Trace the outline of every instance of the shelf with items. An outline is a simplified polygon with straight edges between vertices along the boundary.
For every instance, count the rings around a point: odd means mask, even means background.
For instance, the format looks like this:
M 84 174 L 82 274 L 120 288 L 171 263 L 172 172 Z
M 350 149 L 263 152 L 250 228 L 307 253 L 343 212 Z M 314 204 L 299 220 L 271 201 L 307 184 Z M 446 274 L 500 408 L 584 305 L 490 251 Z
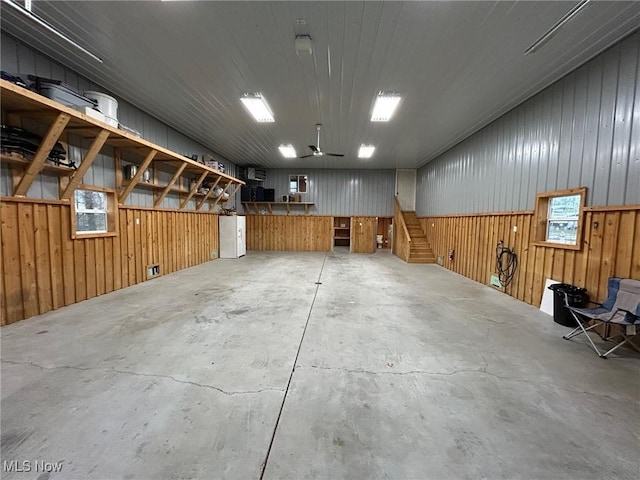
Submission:
M 351 237 L 351 217 L 334 217 L 333 224 L 334 236 L 333 234 L 334 247 L 350 247 Z
M 208 201 L 210 210 L 223 200 L 223 194 L 228 193 L 231 198 L 245 182 L 136 136 L 129 132 L 104 123 L 62 104 L 4 80 L 0 80 L 0 94 L 2 102 L 3 119 L 8 119 L 10 124 L 28 120 L 48 125 L 48 129 L 42 137 L 40 144 L 32 159 L 22 161 L 12 155 L 2 161 L 21 167 L 15 175 L 14 196 L 25 196 L 36 177 L 43 172 L 55 172 L 68 179 L 60 189 L 60 199 L 69 200 L 103 147 L 110 146 L 128 155 L 127 161 L 137 166 L 136 174 L 124 182 L 121 168 L 116 168 L 116 179 L 118 203 L 123 204 L 134 188 L 150 188 L 159 192 L 154 203 L 157 207 L 182 176 L 198 178 L 196 189 L 184 188 L 185 192 L 179 191 L 181 198 L 180 209 L 184 209 L 195 196 L 199 201 L 195 203 L 197 211 Z M 63 134 L 72 134 L 90 141 L 90 145 L 86 151 L 77 169 L 51 165 L 47 161 L 49 154 Z M 148 167 L 173 174 L 172 178 L 166 186 L 155 182 L 141 182 L 143 173 Z M 224 192 L 218 197 L 212 197 L 213 192 L 197 193 L 200 186 L 208 183 L 222 186 Z
M 32 161 L 21 155 L 13 153 L 15 154 L 0 154 L 0 162 L 4 164 L 8 164 L 24 168 L 26 168 Z M 42 168 L 42 173 L 49 173 L 61 176 L 72 176 L 76 169 L 70 167 L 49 163 L 45 163 Z
M 305 214 L 309 214 L 309 207 L 314 205 L 314 202 L 297 202 L 255 201 L 243 201 L 242 204 L 244 208 L 247 213 L 251 213 L 251 209 L 253 208 L 256 214 L 260 214 L 260 207 L 265 205 L 268 209 L 270 214 L 273 214 L 273 206 L 284 206 L 289 214 L 291 213 L 291 207 L 300 206 L 304 206 Z
M 213 185 L 205 183 L 207 176 L 197 189 L 193 192 L 195 179 L 191 181 L 192 185 L 183 185 L 183 181 L 187 179 L 183 177 L 175 182 L 170 182 L 166 184 L 157 183 L 157 179 L 147 181 L 143 180 L 135 184 L 135 188 L 151 190 L 154 192 L 154 206 L 158 207 L 162 202 L 167 194 L 177 194 L 180 199 L 181 209 L 185 207 L 188 201 L 194 198 L 200 199 L 196 205 L 196 210 L 200 210 L 206 201 L 210 203 L 210 211 L 216 204 L 228 202 L 235 190 L 226 191 L 221 187 L 215 186 L 220 182 L 214 181 Z M 120 182 L 120 189 L 126 189 L 131 185 L 131 180 L 127 179 Z M 203 188 L 201 184 L 212 185 L 208 188 Z M 226 197 L 225 193 L 230 193 Z

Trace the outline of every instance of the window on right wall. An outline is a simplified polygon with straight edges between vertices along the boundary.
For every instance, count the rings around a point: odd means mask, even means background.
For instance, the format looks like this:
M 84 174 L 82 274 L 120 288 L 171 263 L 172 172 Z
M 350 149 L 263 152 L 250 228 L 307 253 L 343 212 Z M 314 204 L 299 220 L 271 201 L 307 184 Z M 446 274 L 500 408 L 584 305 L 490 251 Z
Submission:
M 535 240 L 534 244 L 541 246 L 579 250 L 581 246 L 582 238 L 583 214 L 586 192 L 586 187 L 565 190 L 541 193 L 536 196 L 536 205 L 534 215 L 536 221 Z

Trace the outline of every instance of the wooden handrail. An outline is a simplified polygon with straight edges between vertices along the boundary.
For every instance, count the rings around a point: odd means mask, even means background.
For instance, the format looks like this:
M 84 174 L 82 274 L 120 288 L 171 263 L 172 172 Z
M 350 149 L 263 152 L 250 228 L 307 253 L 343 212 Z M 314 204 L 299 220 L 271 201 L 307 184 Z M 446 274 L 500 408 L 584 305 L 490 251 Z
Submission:
M 411 237 L 408 230 L 397 196 L 394 196 L 396 206 L 397 210 L 399 213 L 399 218 L 405 234 L 408 240 L 408 242 L 411 242 Z

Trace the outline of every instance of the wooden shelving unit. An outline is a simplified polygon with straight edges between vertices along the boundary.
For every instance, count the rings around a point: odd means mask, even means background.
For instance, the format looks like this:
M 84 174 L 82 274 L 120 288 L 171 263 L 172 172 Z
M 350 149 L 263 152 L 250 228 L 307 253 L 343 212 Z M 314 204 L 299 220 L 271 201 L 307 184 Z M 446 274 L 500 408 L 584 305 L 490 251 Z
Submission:
M 123 204 L 134 188 L 149 188 L 156 191 L 154 206 L 158 207 L 168 193 L 179 192 L 181 200 L 180 209 L 185 209 L 193 197 L 197 198 L 195 209 L 199 210 L 208 202 L 210 210 L 222 200 L 225 192 L 232 197 L 244 182 L 221 172 L 112 126 L 85 115 L 73 109 L 4 80 L 0 80 L 0 92 L 3 112 L 8 119 L 16 120 L 28 119 L 50 125 L 38 149 L 31 160 L 4 154 L 0 161 L 10 163 L 15 167 L 13 196 L 24 197 L 37 176 L 42 173 L 53 173 L 67 178 L 60 188 L 60 200 L 69 200 L 100 151 L 106 144 L 131 157 L 138 167 L 136 175 L 128 181 L 123 180 L 119 155 L 116 155 L 116 180 L 118 203 Z M 48 154 L 64 133 L 77 135 L 91 141 L 90 145 L 77 169 L 59 166 L 46 163 Z M 143 171 L 152 166 L 156 169 L 174 174 L 166 185 L 141 182 Z M 197 178 L 193 188 L 176 187 L 182 177 Z M 204 183 L 214 185 L 206 195 L 197 192 Z M 223 187 L 223 194 L 216 198 L 212 196 L 215 186 Z
M 159 184 L 152 182 L 139 181 L 134 187 L 138 188 L 151 190 L 156 192 L 163 191 L 167 188 L 167 185 Z M 224 203 L 228 201 L 230 197 L 225 199 L 222 194 L 217 197 L 212 198 L 205 193 L 197 191 L 193 196 L 198 198 L 203 197 L 211 198 L 211 200 L 218 200 L 218 203 Z M 173 185 L 169 190 L 168 193 L 175 193 L 184 195 L 188 195 L 190 191 L 187 187 Z M 125 188 L 128 187 L 131 182 L 130 180 L 122 180 L 121 187 Z
M 60 176 L 71 176 L 75 171 L 75 169 L 68 167 L 49 163 L 45 163 L 42 168 L 42 173 L 48 173 Z M 31 163 L 31 161 L 18 154 L 7 155 L 2 153 L 0 156 L 0 162 L 18 166 L 25 168 Z
M 241 202 L 247 213 L 251 213 L 251 209 L 253 208 L 256 214 L 260 214 L 260 207 L 265 205 L 268 209 L 270 214 L 273 214 L 273 206 L 284 206 L 289 214 L 291 213 L 291 207 L 304 206 L 305 214 L 309 214 L 309 207 L 315 204 L 312 202 L 276 202 L 256 201 L 251 202 Z
M 351 241 L 351 217 L 334 217 L 333 226 L 333 243 L 334 247 L 350 247 Z

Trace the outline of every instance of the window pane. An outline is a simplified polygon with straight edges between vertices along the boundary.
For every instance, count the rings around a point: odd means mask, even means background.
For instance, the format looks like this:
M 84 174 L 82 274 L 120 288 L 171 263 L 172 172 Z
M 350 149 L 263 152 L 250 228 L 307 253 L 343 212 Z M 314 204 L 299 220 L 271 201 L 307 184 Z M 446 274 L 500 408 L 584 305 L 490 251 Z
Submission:
M 106 213 L 92 213 L 76 212 L 76 232 L 107 232 L 107 217 Z
M 307 176 L 301 176 L 298 176 L 298 192 L 301 193 L 306 193 L 307 191 Z
M 573 245 L 577 245 L 577 236 L 578 220 L 566 220 L 562 221 L 558 220 L 548 220 L 547 237 L 547 241 L 552 242 Z
M 548 220 L 556 219 L 579 219 L 580 203 L 581 195 L 572 195 L 570 196 L 554 197 L 550 198 L 549 205 Z
M 106 193 L 86 190 L 75 190 L 75 202 L 77 211 L 93 210 L 106 211 L 107 204 Z

